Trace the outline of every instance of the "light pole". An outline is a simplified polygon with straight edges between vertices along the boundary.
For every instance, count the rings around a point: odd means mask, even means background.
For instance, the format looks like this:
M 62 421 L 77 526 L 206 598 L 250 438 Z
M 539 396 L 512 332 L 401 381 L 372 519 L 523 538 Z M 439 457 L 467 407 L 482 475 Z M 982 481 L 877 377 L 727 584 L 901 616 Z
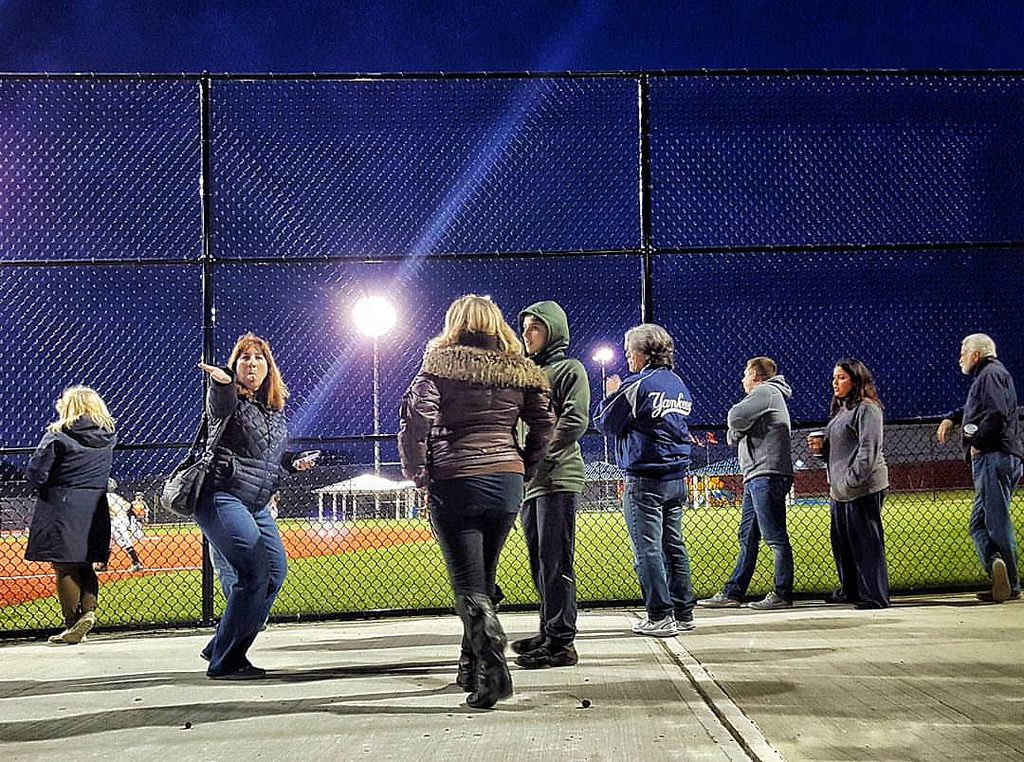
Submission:
M 357 301 L 353 309 L 353 317 L 358 331 L 372 339 L 372 419 L 374 440 L 373 444 L 374 462 L 374 476 L 380 476 L 381 463 L 379 433 L 380 429 L 379 354 L 378 338 L 389 332 L 396 325 L 397 317 L 395 308 L 387 298 L 382 296 L 364 296 Z
M 602 398 L 605 394 L 606 380 L 606 366 L 614 359 L 615 355 L 614 351 L 610 346 L 604 345 L 597 348 L 592 356 L 592 360 L 598 363 L 601 369 L 601 392 Z M 608 437 L 603 435 L 604 462 L 609 463 L 609 454 Z

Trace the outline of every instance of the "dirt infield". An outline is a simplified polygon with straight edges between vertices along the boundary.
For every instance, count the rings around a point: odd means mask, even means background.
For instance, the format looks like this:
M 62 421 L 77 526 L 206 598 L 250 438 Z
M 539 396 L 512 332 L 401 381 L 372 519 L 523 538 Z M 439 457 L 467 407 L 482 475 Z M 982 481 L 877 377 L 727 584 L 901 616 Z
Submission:
M 429 529 L 422 527 L 399 528 L 381 527 L 326 527 L 305 529 L 287 528 L 281 533 L 288 559 L 319 557 L 427 541 L 433 539 Z M 197 569 L 201 567 L 201 536 L 197 530 L 176 534 L 152 534 L 134 544 L 145 568 L 135 573 L 130 570 L 131 563 L 125 552 L 118 548 L 112 549 L 108 570 L 100 576 L 105 582 L 155 574 Z M 0 607 L 10 606 L 53 595 L 53 577 L 48 563 L 24 561 L 26 538 L 9 539 L 2 544 L 3 575 L 0 579 Z

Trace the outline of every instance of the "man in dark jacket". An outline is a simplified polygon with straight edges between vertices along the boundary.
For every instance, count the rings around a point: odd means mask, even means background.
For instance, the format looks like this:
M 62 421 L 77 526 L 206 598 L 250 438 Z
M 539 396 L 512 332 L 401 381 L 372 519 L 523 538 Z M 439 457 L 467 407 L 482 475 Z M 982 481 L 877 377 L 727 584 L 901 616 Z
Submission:
M 575 517 L 579 495 L 584 487 L 584 465 L 578 441 L 588 428 L 590 396 L 589 383 L 583 363 L 566 355 L 569 342 L 569 328 L 564 310 L 555 301 L 541 301 L 520 312 L 519 320 L 527 353 L 543 370 L 551 384 L 551 398 L 557 422 L 547 453 L 533 479 L 526 485 L 524 502 L 520 516 L 528 549 L 531 573 L 540 601 L 540 629 L 536 636 L 515 641 L 510 645 L 521 656 L 515 661 L 527 669 L 576 665 L 578 658 L 574 645 L 577 615 L 574 567 Z
M 1021 593 L 1015 548 L 1015 532 L 1009 509 L 1013 490 L 1022 475 L 1022 460 L 1024 456 L 1015 387 L 1011 375 L 997 358 L 994 340 L 984 334 L 972 334 L 963 339 L 959 361 L 962 372 L 974 378 L 964 406 L 948 413 L 938 427 L 937 439 L 944 444 L 956 425 L 960 424 L 965 458 L 971 466 L 975 492 L 969 527 L 978 556 L 991 578 L 992 590 L 978 592 L 979 600 L 998 602 L 1019 598 Z
M 792 606 L 793 556 L 786 525 L 786 499 L 793 482 L 791 451 L 791 424 L 786 400 L 793 394 L 784 376 L 778 374 L 775 362 L 767 357 L 756 357 L 747 361 L 741 383 L 747 396 L 729 409 L 727 438 L 730 445 L 736 445 L 744 481 L 743 502 L 738 536 L 739 553 L 734 570 L 721 592 L 698 603 L 709 608 L 739 607 L 755 569 L 761 536 L 773 551 L 775 559 L 775 587 L 763 600 L 749 603 L 750 608 L 762 610 L 784 609 Z
M 596 425 L 604 434 L 615 437 L 617 465 L 626 473 L 623 510 L 634 554 L 634 561 L 648 616 L 631 628 L 635 634 L 670 638 L 695 627 L 693 620 L 694 597 L 692 590 L 690 564 L 682 535 L 681 518 L 687 494 L 686 478 L 691 448 L 687 420 L 692 410 L 692 398 L 681 378 L 673 372 L 674 343 L 663 327 L 654 324 L 641 324 L 626 332 L 624 349 L 630 373 L 624 380 L 615 375 L 607 378 L 604 398 L 594 415 Z

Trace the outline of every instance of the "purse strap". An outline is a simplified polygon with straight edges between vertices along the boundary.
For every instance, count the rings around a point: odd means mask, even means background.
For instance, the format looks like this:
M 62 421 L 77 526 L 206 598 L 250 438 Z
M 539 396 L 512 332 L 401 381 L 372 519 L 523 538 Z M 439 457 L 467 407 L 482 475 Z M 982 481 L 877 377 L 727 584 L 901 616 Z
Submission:
M 202 455 L 212 457 L 213 452 L 220 440 L 231 417 L 216 420 L 215 429 L 212 441 L 210 441 L 202 448 Z M 205 411 L 201 425 L 199 434 L 204 438 L 208 431 L 209 427 L 209 416 Z M 196 445 L 197 449 L 202 443 L 198 437 Z
M 211 453 L 219 442 L 226 428 L 230 418 L 218 419 L 213 439 L 207 446 L 205 442 L 209 429 L 209 416 L 205 409 L 189 450 L 188 462 L 197 462 L 203 457 Z

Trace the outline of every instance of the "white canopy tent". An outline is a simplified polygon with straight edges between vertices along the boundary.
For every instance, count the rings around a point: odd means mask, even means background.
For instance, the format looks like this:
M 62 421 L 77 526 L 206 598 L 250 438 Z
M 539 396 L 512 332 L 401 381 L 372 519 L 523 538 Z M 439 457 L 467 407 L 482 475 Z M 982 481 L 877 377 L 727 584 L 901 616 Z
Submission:
M 318 521 L 323 522 L 327 513 L 331 522 L 353 520 L 360 518 L 411 518 L 417 515 L 424 499 L 412 481 L 395 481 L 371 474 L 363 474 L 316 490 L 318 509 Z

